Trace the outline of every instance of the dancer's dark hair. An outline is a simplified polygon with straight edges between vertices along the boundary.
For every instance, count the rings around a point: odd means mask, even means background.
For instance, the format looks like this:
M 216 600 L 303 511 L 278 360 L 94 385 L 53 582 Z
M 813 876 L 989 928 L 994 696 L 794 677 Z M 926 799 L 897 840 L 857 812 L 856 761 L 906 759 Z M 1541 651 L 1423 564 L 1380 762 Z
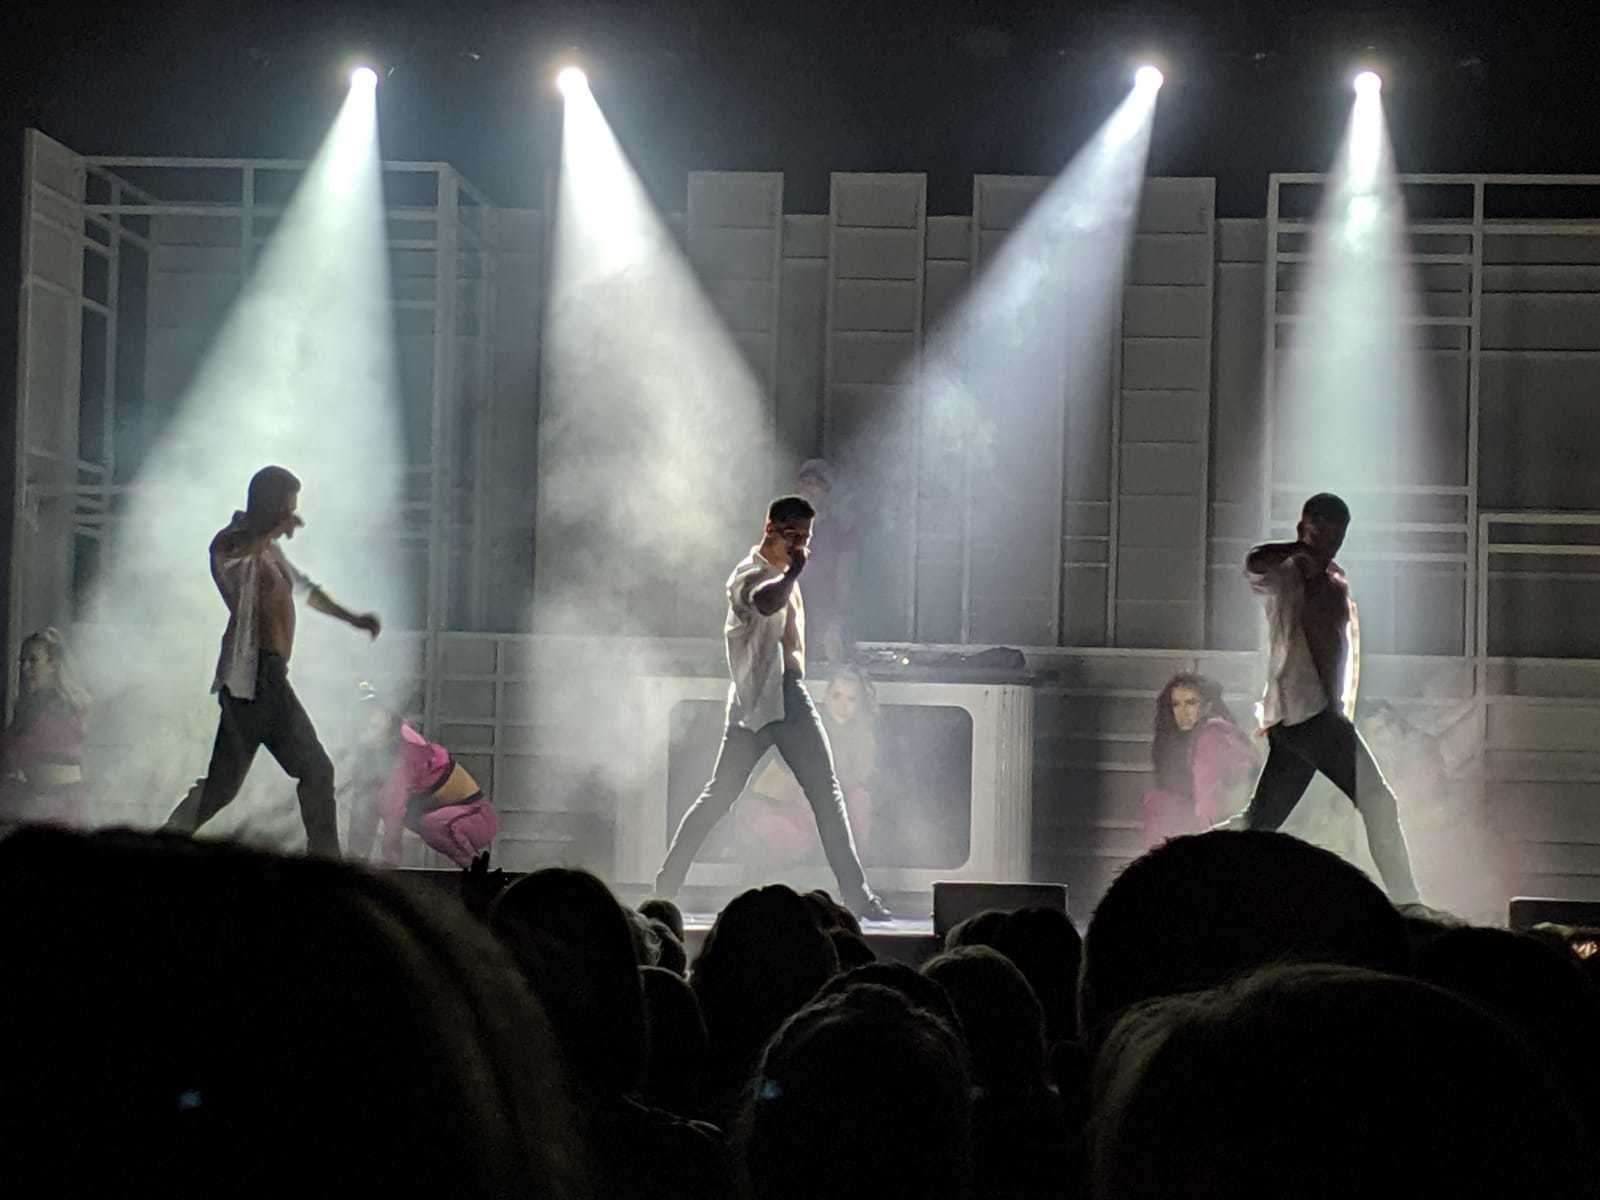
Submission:
M 1172 711 L 1172 695 L 1179 688 L 1191 689 L 1200 696 L 1203 706 L 1201 722 L 1218 717 L 1237 724 L 1225 701 L 1220 683 L 1206 676 L 1194 673 L 1180 673 L 1170 679 L 1157 697 L 1154 715 L 1154 733 L 1151 752 L 1158 787 L 1179 796 L 1192 797 L 1193 791 L 1190 751 L 1194 730 L 1185 732 L 1179 729 Z
M 283 519 L 285 505 L 290 497 L 298 494 L 301 489 L 301 482 L 294 474 L 282 466 L 270 465 L 258 470 L 250 480 L 247 491 L 246 522 L 252 533 L 265 533 Z
M 1347 525 L 1351 522 L 1350 510 L 1343 499 L 1333 493 L 1319 493 L 1310 497 L 1303 506 L 1301 515 L 1303 519 L 1325 520 Z
M 768 507 L 767 516 L 768 521 L 777 524 L 814 519 L 817 513 L 813 505 L 803 497 L 796 495 L 786 495 L 773 500 Z

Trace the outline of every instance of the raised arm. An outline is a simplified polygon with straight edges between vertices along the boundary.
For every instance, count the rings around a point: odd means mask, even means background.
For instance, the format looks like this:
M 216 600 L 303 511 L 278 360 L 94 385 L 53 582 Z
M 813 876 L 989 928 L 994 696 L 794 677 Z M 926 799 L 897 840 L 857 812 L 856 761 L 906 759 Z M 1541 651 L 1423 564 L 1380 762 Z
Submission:
M 1260 576 L 1283 564 L 1301 548 L 1298 542 L 1268 543 L 1255 546 L 1248 554 L 1245 561 L 1245 572 L 1251 576 Z
M 808 552 L 799 548 L 790 548 L 789 553 L 789 567 L 782 576 L 767 581 L 754 588 L 750 594 L 750 603 L 758 613 L 764 616 L 773 615 L 785 607 L 808 558 Z

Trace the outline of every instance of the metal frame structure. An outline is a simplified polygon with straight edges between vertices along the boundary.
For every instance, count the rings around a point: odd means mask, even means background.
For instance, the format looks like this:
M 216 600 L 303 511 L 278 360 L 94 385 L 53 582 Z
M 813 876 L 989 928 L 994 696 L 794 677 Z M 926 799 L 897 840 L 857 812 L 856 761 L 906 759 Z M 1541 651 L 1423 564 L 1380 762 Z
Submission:
M 1473 661 L 1477 687 L 1480 692 L 1488 691 L 1490 665 L 1502 658 L 1491 653 L 1489 587 L 1492 580 L 1491 557 L 1497 555 L 1600 559 L 1600 544 L 1542 539 L 1534 542 L 1517 540 L 1495 540 L 1493 533 L 1496 526 L 1550 531 L 1563 528 L 1574 531 L 1600 529 L 1600 512 L 1518 511 L 1479 511 L 1476 544 L 1476 577 L 1483 582 L 1475 598 L 1474 617 L 1475 635 Z
M 1487 529 L 1479 514 L 1480 412 L 1484 255 L 1485 237 L 1499 235 L 1600 237 L 1600 221 L 1497 219 L 1486 216 L 1486 192 L 1495 187 L 1600 187 L 1600 175 L 1543 175 L 1409 173 L 1396 176 L 1399 187 L 1471 189 L 1471 218 L 1408 221 L 1403 229 L 1406 237 L 1452 237 L 1469 239 L 1466 253 L 1411 251 L 1402 260 L 1413 265 L 1458 265 L 1468 269 L 1465 315 L 1417 314 L 1406 323 L 1416 327 L 1438 326 L 1462 328 L 1465 340 L 1459 351 L 1465 359 L 1467 420 L 1465 478 L 1461 485 L 1421 485 L 1384 489 L 1383 495 L 1428 495 L 1460 497 L 1465 511 L 1460 522 L 1394 522 L 1378 528 L 1391 533 L 1447 533 L 1463 538 L 1460 552 L 1401 552 L 1382 556 L 1384 561 L 1459 564 L 1464 574 L 1461 653 L 1478 664 L 1480 685 L 1483 677 L 1487 582 L 1484 540 Z M 1274 519 L 1277 498 L 1318 490 L 1304 481 L 1277 479 L 1274 440 L 1279 327 L 1294 323 L 1296 316 L 1280 309 L 1279 265 L 1309 261 L 1310 253 L 1282 248 L 1283 235 L 1306 235 L 1316 230 L 1316 221 L 1286 218 L 1281 213 L 1281 190 L 1287 186 L 1326 186 L 1331 177 L 1325 173 L 1280 173 L 1269 177 L 1266 223 L 1265 290 L 1263 503 L 1268 520 L 1276 531 L 1284 527 Z M 1554 514 L 1527 514 L 1537 523 L 1561 523 Z M 1491 513 L 1495 522 L 1509 522 L 1515 514 Z
M 437 655 L 438 635 L 460 617 L 471 627 L 484 620 L 490 497 L 483 470 L 493 430 L 494 210 L 487 198 L 445 162 L 385 162 L 379 167 L 385 178 L 433 176 L 434 204 L 388 206 L 389 251 L 433 254 L 432 297 L 392 297 L 393 309 L 432 312 L 432 394 L 428 461 L 408 467 L 407 515 L 424 526 L 405 530 L 401 540 L 423 545 L 428 559 L 424 622 L 430 666 Z M 19 528 L 42 492 L 34 465 L 48 450 L 37 444 L 28 425 L 29 302 L 34 289 L 61 289 L 33 268 L 33 230 L 41 225 L 72 241 L 80 254 L 107 259 L 109 284 L 104 303 L 83 295 L 82 281 L 66 294 L 108 322 L 103 403 L 105 461 L 78 461 L 74 524 L 78 535 L 100 542 L 117 519 L 116 504 L 136 486 L 116 481 L 113 435 L 117 396 L 117 321 L 122 301 L 118 258 L 125 241 L 149 255 L 159 249 L 158 224 L 162 217 L 214 218 L 239 222 L 239 285 L 243 284 L 270 232 L 260 229 L 284 208 L 258 199 L 258 181 L 263 174 L 297 175 L 310 165 L 304 160 L 129 156 L 80 156 L 31 129 L 25 145 L 19 417 L 12 511 Z M 70 155 L 77 165 L 77 195 L 67 194 L 40 176 L 40 154 Z M 21 632 L 21 571 L 13 561 L 7 636 L 9 657 L 13 662 Z M 452 613 L 451 583 L 460 568 L 468 576 L 463 613 Z M 425 715 L 437 711 L 439 669 L 429 669 Z M 215 193 L 219 177 L 231 179 L 226 201 L 192 198 Z M 463 413 L 473 415 L 471 445 L 458 442 Z M 41 203 L 53 203 L 69 221 L 39 214 Z M 62 403 L 82 406 L 75 379 Z M 129 176 L 160 176 L 161 185 L 139 186 Z M 81 320 L 73 350 L 81 353 Z M 468 469 L 459 469 L 463 450 L 468 454 Z
M 73 497 L 72 536 L 99 541 L 115 474 L 114 407 L 120 291 L 120 253 L 125 239 L 148 252 L 148 240 L 127 226 L 120 213 L 125 194 L 147 199 L 140 191 L 33 130 L 26 131 L 24 146 L 24 184 L 22 200 L 16 429 L 12 483 L 12 568 L 9 572 L 6 643 L 8 670 L 12 670 L 23 632 L 22 575 L 16 562 L 25 530 L 32 525 L 41 500 Z M 82 387 L 83 316 L 89 312 L 106 322 L 100 461 L 85 459 L 77 448 L 71 452 L 72 482 L 38 477 L 53 464 L 64 475 L 65 450 L 43 444 L 34 426 L 30 382 L 36 365 L 35 324 L 41 313 L 37 293 L 50 293 L 72 304 L 66 341 L 62 401 L 81 420 Z M 40 231 L 58 238 L 71 257 L 60 263 L 71 282 L 51 277 L 41 258 Z M 106 297 L 99 301 L 86 294 L 84 264 L 91 256 L 106 264 Z M 84 202 L 92 180 L 108 192 L 110 215 L 85 210 Z M 61 189 L 46 176 L 66 165 L 72 191 Z

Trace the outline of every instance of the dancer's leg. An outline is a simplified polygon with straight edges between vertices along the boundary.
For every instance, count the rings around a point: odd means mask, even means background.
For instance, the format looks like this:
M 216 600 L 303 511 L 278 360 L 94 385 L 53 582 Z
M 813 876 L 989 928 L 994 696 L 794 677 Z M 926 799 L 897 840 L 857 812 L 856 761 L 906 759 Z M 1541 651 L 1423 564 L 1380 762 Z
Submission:
M 498 828 L 497 814 L 488 799 L 481 794 L 467 803 L 442 807 L 422 814 L 416 826 L 417 833 L 429 847 L 451 859 L 465 869 L 479 853 L 488 849 Z
M 1243 828 L 1272 831 L 1281 827 L 1303 795 L 1315 774 L 1317 768 L 1299 747 L 1299 737 L 1295 731 L 1303 729 L 1303 725 L 1291 726 L 1277 725 L 1268 730 L 1269 754 L 1241 823 Z
M 340 854 L 336 815 L 334 766 L 320 741 L 308 715 L 290 686 L 285 673 L 273 680 L 279 703 L 279 717 L 263 743 L 287 774 L 297 780 L 297 795 L 306 832 L 308 854 L 336 857 Z
M 167 820 L 165 829 L 192 834 L 236 798 L 262 739 L 262 729 L 269 714 L 260 705 L 261 699 L 243 702 L 224 691 L 220 695 L 219 725 L 206 775 L 195 783 Z
M 711 777 L 682 819 L 655 882 L 656 895 L 666 898 L 672 898 L 682 886 L 694 857 L 717 822 L 727 813 L 743 790 L 753 769 L 770 744 L 768 729 L 757 733 L 730 722 L 726 729 Z
M 847 807 L 835 771 L 830 746 L 819 716 L 798 675 L 789 672 L 784 679 L 785 718 L 776 724 L 776 743 L 812 808 L 825 854 L 841 890 L 841 897 L 848 906 L 858 907 L 871 897 L 851 831 Z
M 1418 903 L 1419 896 L 1400 819 L 1395 795 L 1358 730 L 1346 717 L 1327 714 L 1329 721 L 1319 733 L 1316 764 L 1353 802 L 1365 827 L 1369 850 L 1392 901 L 1398 905 Z

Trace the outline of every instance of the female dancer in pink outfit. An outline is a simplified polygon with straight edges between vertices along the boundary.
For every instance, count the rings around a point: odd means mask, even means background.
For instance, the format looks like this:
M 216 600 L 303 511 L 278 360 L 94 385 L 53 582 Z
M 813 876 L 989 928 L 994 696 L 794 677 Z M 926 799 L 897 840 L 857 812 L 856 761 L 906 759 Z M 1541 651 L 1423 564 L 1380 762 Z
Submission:
M 373 713 L 363 739 L 363 747 L 374 756 L 388 756 L 387 770 L 380 768 L 381 783 L 374 787 L 372 774 L 365 775 L 367 787 L 357 783 L 349 830 L 348 852 L 351 857 L 368 858 L 379 824 L 383 829 L 379 859 L 388 865 L 399 862 L 404 828 L 413 830 L 428 846 L 464 868 L 489 847 L 499 827 L 496 810 L 468 771 L 441 745 L 428 740 L 410 724 L 377 704 L 373 692 L 363 691 Z
M 19 665 L 20 696 L 11 722 L 0 735 L 0 827 L 35 820 L 73 825 L 82 823 L 87 796 L 82 769 L 88 696 L 75 680 L 65 641 L 55 628 L 46 628 L 30 634 L 20 646 Z
M 1157 699 L 1152 757 L 1157 786 L 1144 795 L 1141 804 L 1146 845 L 1153 846 L 1171 837 L 1204 831 L 1235 813 L 1244 803 L 1261 761 L 1249 737 L 1234 721 L 1222 697 L 1220 684 L 1204 676 L 1184 673 L 1170 679 Z

